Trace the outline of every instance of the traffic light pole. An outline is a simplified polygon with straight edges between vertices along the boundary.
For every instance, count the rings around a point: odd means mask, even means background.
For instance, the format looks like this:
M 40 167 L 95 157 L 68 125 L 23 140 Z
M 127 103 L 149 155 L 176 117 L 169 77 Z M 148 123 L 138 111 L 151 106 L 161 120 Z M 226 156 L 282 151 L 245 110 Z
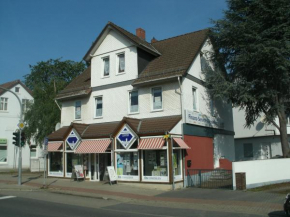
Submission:
M 20 127 L 19 143 L 19 151 L 18 172 L 18 185 L 21 185 L 22 183 L 22 155 L 21 138 L 21 129 Z M 17 94 L 8 89 L 1 87 L 0 88 L 1 89 L 2 89 L 11 93 L 16 96 L 16 97 L 18 100 L 20 107 L 20 114 L 19 123 L 23 122 L 22 121 L 22 104 L 20 99 L 17 95 Z

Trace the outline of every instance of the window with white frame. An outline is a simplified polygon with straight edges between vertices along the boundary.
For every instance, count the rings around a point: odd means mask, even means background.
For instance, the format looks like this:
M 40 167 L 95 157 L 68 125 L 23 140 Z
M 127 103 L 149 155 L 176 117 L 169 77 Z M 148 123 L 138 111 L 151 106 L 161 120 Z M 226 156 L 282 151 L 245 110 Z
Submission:
M 133 91 L 129 92 L 129 113 L 135 113 L 139 112 L 139 104 L 138 95 L 138 91 Z
M 103 62 L 104 74 L 103 75 L 104 77 L 109 76 L 110 72 L 110 61 L 109 57 L 105 57 L 103 58 Z
M 194 86 L 192 89 L 192 93 L 193 105 L 193 110 L 196 111 L 198 110 L 198 104 L 197 106 L 198 103 L 197 98 L 198 100 L 197 95 L 197 90 Z
M 2 97 L 0 99 L 0 111 L 7 111 L 8 107 L 8 98 Z
M 31 101 L 27 99 L 22 99 L 22 111 L 23 113 L 27 112 L 29 102 Z
M 123 53 L 121 53 L 117 55 L 117 62 L 118 60 L 117 64 L 118 68 L 118 73 L 122 73 L 125 72 L 125 54 Z
M 152 94 L 153 106 L 153 110 L 161 110 L 162 108 L 162 88 L 160 87 L 154 87 L 156 88 L 152 88 Z
M 20 87 L 15 87 L 15 92 L 18 93 L 20 92 Z
M 97 97 L 95 99 L 95 104 L 96 108 L 95 117 L 102 117 L 103 113 L 103 97 L 101 96 Z
M 75 104 L 75 119 L 81 119 L 81 101 L 76 101 Z
M 290 115 L 287 115 L 286 120 L 287 125 L 290 125 Z
M 36 145 L 31 145 L 30 148 L 30 157 L 32 158 L 36 158 L 37 156 Z

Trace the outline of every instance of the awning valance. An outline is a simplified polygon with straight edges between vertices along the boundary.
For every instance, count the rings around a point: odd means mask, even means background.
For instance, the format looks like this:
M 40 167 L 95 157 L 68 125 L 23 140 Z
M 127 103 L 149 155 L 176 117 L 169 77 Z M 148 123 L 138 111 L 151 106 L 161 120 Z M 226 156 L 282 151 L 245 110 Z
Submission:
M 184 142 L 185 141 L 181 139 L 183 138 L 173 138 L 174 141 L 183 149 L 190 149 L 190 147 Z
M 82 141 L 78 147 L 77 148 L 75 152 L 76 153 L 82 154 L 89 153 L 104 153 L 107 149 L 111 143 L 111 140 L 109 139 L 104 139 L 100 140 L 88 140 Z
M 163 145 L 164 147 L 165 141 L 163 137 L 156 137 L 154 138 L 141 138 L 138 148 L 139 149 L 162 149 Z
M 53 152 L 60 151 L 61 147 L 63 143 L 64 142 L 50 142 L 52 143 L 48 143 L 48 152 Z

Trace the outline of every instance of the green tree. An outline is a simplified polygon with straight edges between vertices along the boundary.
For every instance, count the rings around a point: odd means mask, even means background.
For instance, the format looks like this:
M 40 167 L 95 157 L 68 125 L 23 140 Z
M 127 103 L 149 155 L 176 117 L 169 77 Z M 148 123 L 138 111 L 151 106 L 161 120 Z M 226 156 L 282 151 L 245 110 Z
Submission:
M 211 55 L 216 71 L 206 70 L 205 79 L 209 89 L 210 94 L 214 97 L 225 97 L 231 101 L 233 105 L 245 110 L 246 114 L 246 127 L 250 127 L 259 118 L 265 116 L 265 120 L 267 124 L 272 124 L 279 130 L 283 154 L 284 157 L 290 157 L 287 135 L 287 117 L 290 113 L 290 8 L 290 0 L 227 0 L 228 8 L 224 13 L 224 17 L 219 20 L 213 21 L 214 26 L 211 30 L 210 36 L 215 52 Z M 276 124 L 275 120 L 278 116 L 279 124 Z
M 37 144 L 42 144 L 45 137 L 54 131 L 55 126 L 60 120 L 61 113 L 55 101 L 56 95 L 68 85 L 72 80 L 74 78 L 84 71 L 86 67 L 83 62 L 76 62 L 68 60 L 62 62 L 60 58 L 55 60 L 51 59 L 50 60 L 38 62 L 37 64 L 32 66 L 30 64 L 31 73 L 25 76 L 25 85 L 33 91 L 34 101 L 27 107 L 29 108 L 25 114 L 24 119 L 26 124 L 25 131 L 27 139 L 34 138 Z

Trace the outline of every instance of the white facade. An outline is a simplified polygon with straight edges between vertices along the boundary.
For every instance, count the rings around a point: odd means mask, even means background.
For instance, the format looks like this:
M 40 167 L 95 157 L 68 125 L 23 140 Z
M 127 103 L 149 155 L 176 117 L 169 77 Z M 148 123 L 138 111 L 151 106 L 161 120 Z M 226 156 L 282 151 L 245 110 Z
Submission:
M 20 115 L 20 105 L 15 95 L 7 91 L 1 95 L 1 99 L 7 99 L 7 109 L 2 107 L 0 111 L 0 123 L 1 121 L 0 130 L 0 138 L 7 142 L 1 142 L 0 146 L 1 150 L 0 157 L 1 155 L 0 166 L 0 170 L 7 170 L 14 169 L 18 168 L 18 156 L 19 152 L 18 148 L 13 143 L 13 134 L 18 128 L 19 119 Z M 38 158 L 40 155 L 40 149 L 36 148 L 31 151 L 29 146 L 26 144 L 22 149 L 22 169 L 30 169 L 37 171 L 43 165 L 43 161 L 40 166 L 40 163 Z M 21 101 L 26 100 L 33 100 L 33 97 L 25 89 L 20 83 L 13 87 L 9 89 L 14 92 L 17 90 L 16 94 L 20 99 Z M 31 160 L 33 162 L 32 169 L 31 166 Z M 31 146 L 36 145 L 32 143 Z
M 156 84 L 157 85 L 134 87 L 130 84 L 138 77 L 138 58 L 137 47 L 126 38 L 114 30 L 110 30 L 106 36 L 101 36 L 102 41 L 97 43 L 97 47 L 91 57 L 91 82 L 92 92 L 88 97 L 66 100 L 62 101 L 61 122 L 61 126 L 69 126 L 71 122 L 88 124 L 120 121 L 125 117 L 138 118 L 136 119 L 181 115 L 184 119 L 175 126 L 171 133 L 182 134 L 182 126 L 185 121 L 185 110 L 193 111 L 217 121 L 222 125 L 221 130 L 233 132 L 232 106 L 224 102 L 211 102 L 207 95 L 206 90 L 202 83 L 204 79 L 201 70 L 201 60 L 199 55 L 194 59 L 188 71 L 189 78 L 186 76 L 181 78 L 180 84 L 178 79 Z M 219 157 L 226 157 L 233 162 L 234 158 L 234 144 L 233 135 L 221 135 L 217 134 L 214 136 L 215 144 L 215 167 L 219 167 Z M 153 100 L 152 89 L 156 87 L 160 87 L 162 91 L 162 104 L 161 109 L 153 110 Z M 129 95 L 131 91 L 138 91 L 138 111 L 130 114 L 130 102 Z M 118 54 L 124 54 L 125 58 L 125 68 L 124 72 L 118 73 Z M 101 98 L 102 104 L 102 115 L 96 115 L 96 98 Z M 81 118 L 75 119 L 76 101 L 81 101 Z M 202 50 L 204 52 L 213 48 L 208 43 L 204 43 Z M 196 109 L 193 108 L 193 89 L 196 89 Z M 109 64 L 109 74 L 106 70 Z
M 265 159 L 276 158 L 283 155 L 282 150 L 278 129 L 272 125 L 268 125 L 263 122 L 263 117 L 258 118 L 253 125 L 249 128 L 245 128 L 245 111 L 237 108 L 233 108 L 234 123 L 235 135 L 235 153 L 237 161 L 250 160 L 258 160 Z M 287 125 L 287 129 L 288 135 L 290 134 L 290 125 Z M 276 119 L 276 123 L 279 125 L 278 119 Z M 289 140 L 290 142 L 290 137 L 289 135 Z

